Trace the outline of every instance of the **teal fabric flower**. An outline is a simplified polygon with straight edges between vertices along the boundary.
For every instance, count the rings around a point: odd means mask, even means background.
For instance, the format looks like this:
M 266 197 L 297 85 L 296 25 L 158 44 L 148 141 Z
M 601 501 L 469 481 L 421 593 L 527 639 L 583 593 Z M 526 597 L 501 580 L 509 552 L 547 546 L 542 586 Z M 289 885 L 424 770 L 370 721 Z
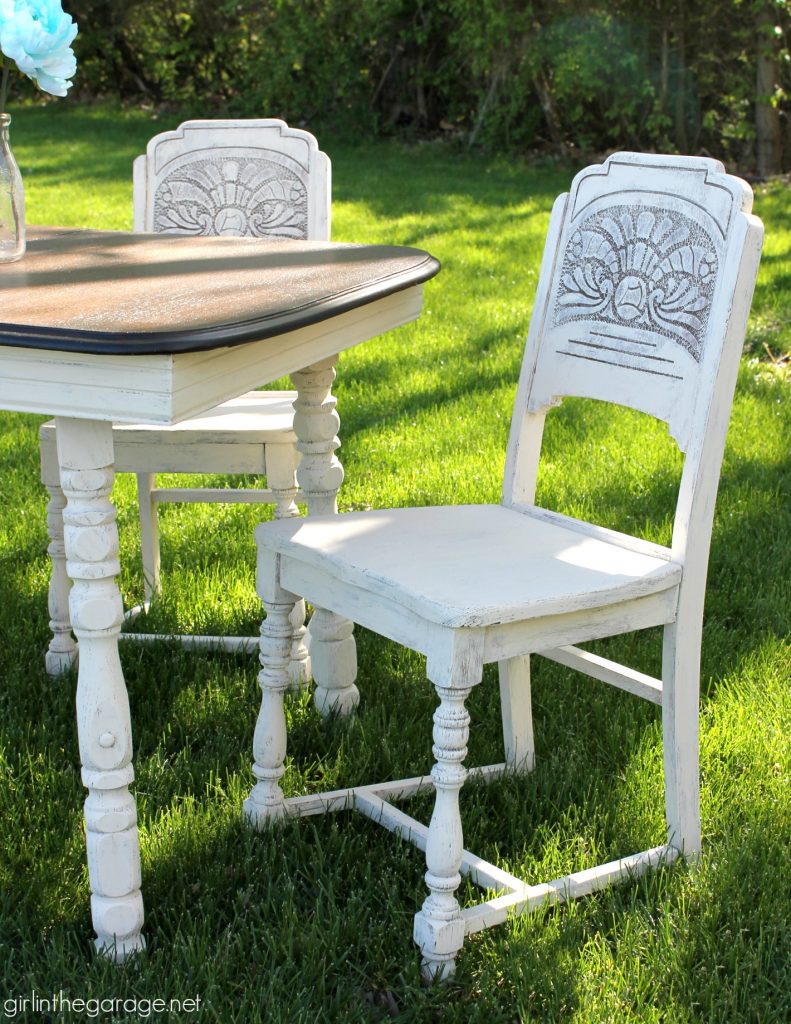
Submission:
M 58 96 L 65 96 L 72 84 L 70 80 L 76 72 L 76 58 L 70 46 L 79 30 L 71 17 L 63 11 L 60 0 L 0 0 L 0 49 L 4 55 L 14 61 L 19 69 L 36 83 L 45 92 Z

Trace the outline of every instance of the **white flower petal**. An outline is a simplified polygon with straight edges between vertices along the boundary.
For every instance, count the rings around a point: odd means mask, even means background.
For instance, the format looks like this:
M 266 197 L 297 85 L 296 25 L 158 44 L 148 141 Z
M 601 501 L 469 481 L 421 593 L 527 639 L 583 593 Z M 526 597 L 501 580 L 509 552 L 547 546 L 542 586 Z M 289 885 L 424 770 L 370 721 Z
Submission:
M 45 73 L 40 71 L 35 78 L 35 82 L 41 90 L 50 94 L 62 97 L 66 95 L 68 90 L 72 87 L 73 83 L 60 78 L 51 76 Z

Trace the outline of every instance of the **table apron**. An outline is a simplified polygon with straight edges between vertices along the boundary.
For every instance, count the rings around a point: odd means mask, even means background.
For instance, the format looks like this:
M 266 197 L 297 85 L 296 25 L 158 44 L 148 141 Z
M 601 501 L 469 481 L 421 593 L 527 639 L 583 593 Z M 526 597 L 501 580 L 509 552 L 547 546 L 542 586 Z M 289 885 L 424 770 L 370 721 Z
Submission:
M 123 423 L 141 422 L 167 424 L 178 422 L 262 384 L 268 383 L 417 318 L 422 307 L 422 285 L 416 285 L 321 322 L 288 333 L 236 346 L 189 353 L 132 356 L 66 352 L 10 347 L 0 348 L 0 407 L 8 410 Z

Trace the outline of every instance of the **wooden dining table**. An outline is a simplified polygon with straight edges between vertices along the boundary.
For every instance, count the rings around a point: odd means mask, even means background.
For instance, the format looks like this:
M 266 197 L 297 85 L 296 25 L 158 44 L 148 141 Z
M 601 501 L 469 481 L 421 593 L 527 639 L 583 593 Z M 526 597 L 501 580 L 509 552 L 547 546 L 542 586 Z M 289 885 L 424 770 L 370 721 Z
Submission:
M 64 522 L 72 624 L 79 643 L 77 719 L 83 785 L 87 788 L 85 819 L 92 913 L 97 949 L 118 961 L 145 946 L 136 802 L 129 787 L 134 779 L 130 707 L 117 646 L 124 610 L 116 580 L 119 570 L 117 525 L 110 495 L 114 481 L 112 423 L 173 424 L 292 372 L 298 389 L 312 374 L 333 367 L 341 351 L 417 318 L 421 309 L 423 284 L 440 270 L 438 262 L 425 251 L 408 247 L 240 238 L 168 236 L 56 228 L 28 229 L 28 249 L 19 263 L 0 264 L 0 408 L 56 416 L 61 484 L 67 499 Z M 324 402 L 314 415 L 327 418 L 324 431 L 313 421 L 308 439 L 298 416 L 294 432 L 306 443 L 298 477 L 309 511 L 326 511 L 327 493 L 316 482 L 336 464 L 334 402 Z M 329 428 L 329 443 L 314 443 Z

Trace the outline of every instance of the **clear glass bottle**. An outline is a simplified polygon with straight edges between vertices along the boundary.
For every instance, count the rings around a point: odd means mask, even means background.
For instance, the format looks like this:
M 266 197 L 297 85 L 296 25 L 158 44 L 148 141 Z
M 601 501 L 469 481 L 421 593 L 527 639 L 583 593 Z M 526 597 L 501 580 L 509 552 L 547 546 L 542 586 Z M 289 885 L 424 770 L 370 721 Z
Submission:
M 0 263 L 16 261 L 21 258 L 25 251 L 26 241 L 24 187 L 20 172 L 9 143 L 9 127 L 12 117 L 6 113 L 0 113 Z

